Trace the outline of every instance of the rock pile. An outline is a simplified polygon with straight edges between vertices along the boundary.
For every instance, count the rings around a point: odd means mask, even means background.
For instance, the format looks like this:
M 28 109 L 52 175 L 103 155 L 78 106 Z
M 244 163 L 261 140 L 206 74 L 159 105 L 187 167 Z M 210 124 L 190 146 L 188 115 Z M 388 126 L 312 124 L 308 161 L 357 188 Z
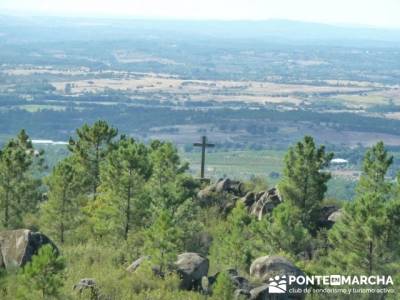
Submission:
M 265 215 L 272 212 L 273 209 L 282 202 L 282 200 L 276 188 L 273 188 L 267 191 L 256 193 L 252 191 L 246 192 L 243 182 L 238 181 L 234 181 L 228 178 L 224 179 L 221 179 L 214 184 L 210 185 L 199 191 L 197 197 L 200 204 L 204 206 L 215 205 L 215 204 L 219 205 L 222 213 L 226 214 L 230 212 L 238 200 L 244 203 L 250 213 L 260 219 Z
M 221 196 L 228 196 L 229 199 L 222 199 L 227 200 L 237 199 L 245 194 L 243 182 L 231 180 L 228 178 L 224 179 L 220 179 L 215 183 L 208 186 L 198 192 L 197 197 L 201 205 L 208 206 L 213 204 L 217 201 L 219 205 L 220 203 L 222 206 L 224 201 L 219 201 L 217 200 L 221 200 Z

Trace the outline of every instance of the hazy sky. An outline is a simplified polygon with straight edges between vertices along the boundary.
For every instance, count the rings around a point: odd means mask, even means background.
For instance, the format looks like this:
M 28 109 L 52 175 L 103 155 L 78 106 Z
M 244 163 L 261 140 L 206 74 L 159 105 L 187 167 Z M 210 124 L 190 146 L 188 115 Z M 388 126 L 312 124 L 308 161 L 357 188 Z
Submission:
M 128 16 L 140 18 L 185 19 L 256 20 L 275 19 L 287 19 L 342 24 L 369 25 L 383 27 L 393 27 L 400 28 L 400 0 L 0 0 L 0 12 L 11 12 L 25 14 L 36 14 L 93 16 L 97 15 L 106 16 Z

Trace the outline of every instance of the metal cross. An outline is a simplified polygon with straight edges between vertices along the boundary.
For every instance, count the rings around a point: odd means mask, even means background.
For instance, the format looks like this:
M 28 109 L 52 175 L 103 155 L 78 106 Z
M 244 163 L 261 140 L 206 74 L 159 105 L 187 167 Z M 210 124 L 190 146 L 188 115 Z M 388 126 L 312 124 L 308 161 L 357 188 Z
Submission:
M 205 161 L 205 153 L 206 147 L 213 147 L 216 145 L 208 143 L 207 142 L 207 138 L 206 136 L 202 136 L 202 142 L 200 143 L 194 143 L 193 146 L 200 147 L 202 147 L 202 151 L 201 168 L 201 179 L 204 179 Z

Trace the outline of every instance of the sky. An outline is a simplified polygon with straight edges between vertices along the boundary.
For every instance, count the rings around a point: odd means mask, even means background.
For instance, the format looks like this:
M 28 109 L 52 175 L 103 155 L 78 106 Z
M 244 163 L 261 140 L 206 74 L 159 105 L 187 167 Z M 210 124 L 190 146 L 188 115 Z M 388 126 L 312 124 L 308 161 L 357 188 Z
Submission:
M 124 17 L 162 19 L 207 20 L 257 20 L 280 19 L 297 20 L 333 24 L 360 25 L 367 25 L 373 27 L 400 28 L 400 0 L 0 0 L 0 13 L 26 15 L 52 15 L 118 17 Z

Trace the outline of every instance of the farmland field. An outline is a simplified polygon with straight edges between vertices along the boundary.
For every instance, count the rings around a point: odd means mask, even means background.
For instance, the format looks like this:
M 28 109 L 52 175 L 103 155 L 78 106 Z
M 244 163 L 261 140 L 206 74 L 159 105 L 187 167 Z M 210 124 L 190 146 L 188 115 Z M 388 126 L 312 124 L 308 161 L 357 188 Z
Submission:
M 206 153 L 206 172 L 210 178 L 220 178 L 228 176 L 234 179 L 239 179 L 248 178 L 255 176 L 265 177 L 274 172 L 277 173 L 281 173 L 283 162 L 284 151 L 263 150 L 265 151 L 231 151 L 227 152 L 223 151 L 213 152 Z M 191 170 L 194 174 L 199 174 L 200 170 L 200 162 L 201 152 L 195 152 L 193 153 L 184 153 L 183 158 L 189 162 L 190 162 Z M 270 178 L 269 180 L 271 184 L 276 183 L 276 178 Z

